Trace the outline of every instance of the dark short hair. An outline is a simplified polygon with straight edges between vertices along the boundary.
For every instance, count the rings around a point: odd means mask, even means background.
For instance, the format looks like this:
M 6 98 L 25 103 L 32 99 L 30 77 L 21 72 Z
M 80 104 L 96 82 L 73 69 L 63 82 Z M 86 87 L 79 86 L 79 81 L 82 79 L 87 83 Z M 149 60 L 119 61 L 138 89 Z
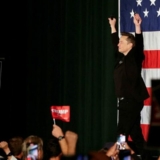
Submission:
M 46 154 L 48 159 L 52 157 L 56 157 L 60 155 L 61 153 L 61 149 L 59 144 L 58 139 L 55 139 L 53 138 L 49 140 L 47 144 L 46 150 Z
M 8 144 L 11 151 L 13 155 L 19 155 L 22 151 L 22 149 L 23 137 L 19 136 L 14 136 L 16 137 L 13 137 L 9 139 L 9 143 Z
M 135 36 L 132 34 L 128 32 L 122 32 L 121 35 L 123 36 L 127 36 L 127 41 L 133 44 L 133 48 L 135 45 Z

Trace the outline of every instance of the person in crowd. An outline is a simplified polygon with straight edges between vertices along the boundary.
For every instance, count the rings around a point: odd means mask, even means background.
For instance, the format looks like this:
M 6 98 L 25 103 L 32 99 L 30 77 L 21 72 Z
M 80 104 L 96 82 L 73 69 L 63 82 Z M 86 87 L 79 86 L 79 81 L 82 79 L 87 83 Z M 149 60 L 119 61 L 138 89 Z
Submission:
M 23 159 L 22 158 L 22 151 L 23 137 L 19 136 L 15 136 L 11 138 L 10 138 L 8 142 L 9 147 L 13 155 L 19 160 Z
M 52 138 L 47 142 L 46 151 L 46 159 L 49 160 L 60 160 L 60 158 L 62 154 L 61 150 L 60 145 L 57 138 Z
M 22 159 L 25 160 L 43 160 L 43 142 L 42 138 L 38 137 L 40 136 L 33 135 L 28 136 L 26 139 L 24 139 L 22 146 L 22 156 L 23 154 Z
M 47 150 L 47 154 L 50 155 L 49 160 L 53 160 L 68 159 L 74 159 L 76 155 L 76 143 L 77 145 L 78 136 L 75 132 L 71 131 L 67 131 L 66 130 L 65 135 L 60 127 L 60 126 L 54 124 L 53 126 L 52 133 L 52 137 L 53 135 L 55 139 L 51 139 L 48 144 Z
M 124 149 L 123 150 L 119 150 L 117 146 L 117 142 L 115 142 L 114 145 L 109 148 L 106 152 L 106 156 L 112 159 L 118 160 L 122 160 L 123 159 L 122 156 L 124 157 L 124 156 L 128 157 L 127 156 L 129 157 L 133 160 L 141 160 L 141 157 L 139 157 L 136 155 L 134 150 L 132 149 L 131 148 L 128 144 L 127 142 L 124 142 L 122 145 Z M 128 155 L 125 154 L 127 153 Z
M 13 156 L 15 155 L 12 154 L 7 142 L 5 141 L 1 141 L 0 144 L 0 148 L 4 151 L 6 156 L 4 157 L 2 157 L 2 159 L 7 160 L 17 160 L 17 158 Z
M 101 149 L 102 150 L 96 151 L 89 151 L 88 156 L 88 160 L 111 160 L 111 157 L 106 156 L 106 151 Z
M 124 149 L 122 150 L 119 149 L 117 142 L 113 143 L 110 147 L 110 145 L 107 147 L 103 148 L 98 151 L 95 151 L 89 152 L 89 160 L 141 160 L 141 158 L 136 155 L 134 151 L 127 143 L 128 142 L 125 142 L 122 144 Z
M 76 146 L 78 138 L 78 135 L 75 133 L 71 131 L 66 131 L 65 134 L 63 132 L 61 128 L 57 125 L 53 125 L 52 134 L 53 138 L 48 141 L 48 144 L 46 150 L 46 159 L 51 160 L 61 160 L 70 159 L 74 160 L 76 155 Z M 39 137 L 34 135 L 30 135 L 32 136 L 29 136 L 25 139 L 24 140 L 22 146 L 22 150 L 23 160 L 43 160 L 44 156 L 43 142 L 42 138 Z

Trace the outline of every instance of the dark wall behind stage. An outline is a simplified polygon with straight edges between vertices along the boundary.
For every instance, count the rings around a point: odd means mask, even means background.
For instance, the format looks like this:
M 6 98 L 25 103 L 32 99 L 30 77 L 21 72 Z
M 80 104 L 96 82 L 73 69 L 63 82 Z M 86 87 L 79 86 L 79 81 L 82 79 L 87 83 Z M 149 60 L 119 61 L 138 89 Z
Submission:
M 14 1 L 3 1 L 1 4 L 1 9 L 2 13 L 1 20 L 1 27 L 0 34 L 1 32 L 0 40 L 1 38 L 0 57 L 0 76 L 1 80 L 0 87 L 0 124 L 1 128 L 0 137 L 1 140 L 7 139 L 13 136 L 19 135 L 23 135 L 27 132 L 25 131 L 26 127 L 25 118 L 26 108 L 26 91 L 25 93 L 26 87 L 25 79 L 26 73 L 26 62 L 25 62 L 27 50 L 26 39 L 26 6 L 22 2 Z
M 66 123 L 56 119 L 56 123 L 61 126 L 64 131 L 69 130 L 75 131 L 79 137 L 77 147 L 77 152 L 84 153 L 90 150 L 98 150 L 108 141 L 115 141 L 116 119 L 116 99 L 114 94 L 113 79 L 113 69 L 114 63 L 113 50 L 110 40 L 110 29 L 107 18 L 111 15 L 117 17 L 118 11 L 118 5 L 116 0 L 103 1 L 95 0 L 84 0 L 78 1 L 72 0 L 68 1 L 64 0 L 36 0 L 28 0 L 26 4 L 19 2 L 3 2 L 3 26 L 1 41 L 2 39 L 1 57 L 3 58 L 2 81 L 0 92 L 1 96 L 1 114 L 0 121 L 2 130 L 1 135 L 1 139 L 7 139 L 15 135 L 27 136 L 33 134 L 40 136 L 46 142 L 51 136 L 51 132 L 53 123 L 50 111 L 50 105 L 70 105 L 71 111 L 70 122 Z

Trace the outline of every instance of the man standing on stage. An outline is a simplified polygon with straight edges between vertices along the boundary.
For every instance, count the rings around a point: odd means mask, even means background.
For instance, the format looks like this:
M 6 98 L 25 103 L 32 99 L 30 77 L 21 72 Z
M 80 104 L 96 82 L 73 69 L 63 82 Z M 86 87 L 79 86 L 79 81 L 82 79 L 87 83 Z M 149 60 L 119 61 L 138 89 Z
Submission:
M 143 37 L 141 29 L 141 24 L 142 20 L 139 14 L 135 14 L 133 18 L 133 22 L 135 26 L 135 37 L 132 33 L 122 32 L 119 39 L 115 24 L 116 26 L 116 18 L 108 18 L 111 29 L 111 35 L 113 44 L 116 50 L 116 57 L 117 59 L 114 70 L 114 76 L 115 92 L 118 99 L 119 115 L 119 119 L 117 131 L 117 134 L 125 134 L 127 139 L 129 135 L 130 135 L 138 150 L 139 154 L 143 155 L 144 144 L 145 142 L 140 125 L 140 113 L 143 107 L 143 101 L 149 97 L 146 87 L 143 80 L 141 76 L 142 61 L 144 60 L 143 45 Z

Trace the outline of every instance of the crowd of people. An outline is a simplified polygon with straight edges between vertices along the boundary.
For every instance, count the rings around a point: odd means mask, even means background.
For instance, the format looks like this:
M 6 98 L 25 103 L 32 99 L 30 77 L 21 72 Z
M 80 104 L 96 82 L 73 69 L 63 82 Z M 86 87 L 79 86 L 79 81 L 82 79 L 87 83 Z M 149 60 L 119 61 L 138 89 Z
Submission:
M 89 151 L 87 156 L 85 157 L 87 158 L 82 157 L 80 158 L 76 152 L 76 147 L 78 139 L 78 134 L 72 131 L 66 131 L 64 134 L 60 126 L 56 125 L 53 125 L 52 134 L 53 138 L 49 139 L 45 148 L 44 147 L 43 143 L 44 143 L 41 137 L 35 135 L 31 135 L 27 137 L 24 139 L 21 137 L 14 137 L 10 139 L 7 141 L 1 141 L 0 144 L 0 148 L 4 153 L 1 157 L 0 155 L 0 160 L 141 160 L 141 157 L 137 155 L 133 149 L 129 146 L 127 142 L 124 142 L 120 144 L 124 147 L 121 150 L 117 145 L 121 145 L 116 142 L 111 145 L 107 148 L 106 147 L 102 147 L 102 149 L 95 151 Z M 160 157 L 157 156 L 154 160 L 160 160 Z M 130 159 L 124 159 L 124 157 L 125 157 Z M 153 160 L 151 159 L 145 159 L 148 160 Z
M 21 137 L 14 137 L 12 138 L 8 141 L 1 141 L 0 143 L 0 147 L 3 151 L 4 153 L 0 158 L 0 159 L 5 160 L 41 160 L 45 159 L 50 160 L 71 159 L 75 159 L 76 153 L 76 146 L 78 138 L 78 135 L 74 132 L 70 131 L 66 131 L 64 135 L 63 130 L 57 125 L 53 125 L 53 127 L 52 134 L 53 138 L 49 139 L 47 143 L 45 150 L 44 148 L 43 141 L 41 137 L 35 135 L 31 135 L 27 137 L 24 139 Z

